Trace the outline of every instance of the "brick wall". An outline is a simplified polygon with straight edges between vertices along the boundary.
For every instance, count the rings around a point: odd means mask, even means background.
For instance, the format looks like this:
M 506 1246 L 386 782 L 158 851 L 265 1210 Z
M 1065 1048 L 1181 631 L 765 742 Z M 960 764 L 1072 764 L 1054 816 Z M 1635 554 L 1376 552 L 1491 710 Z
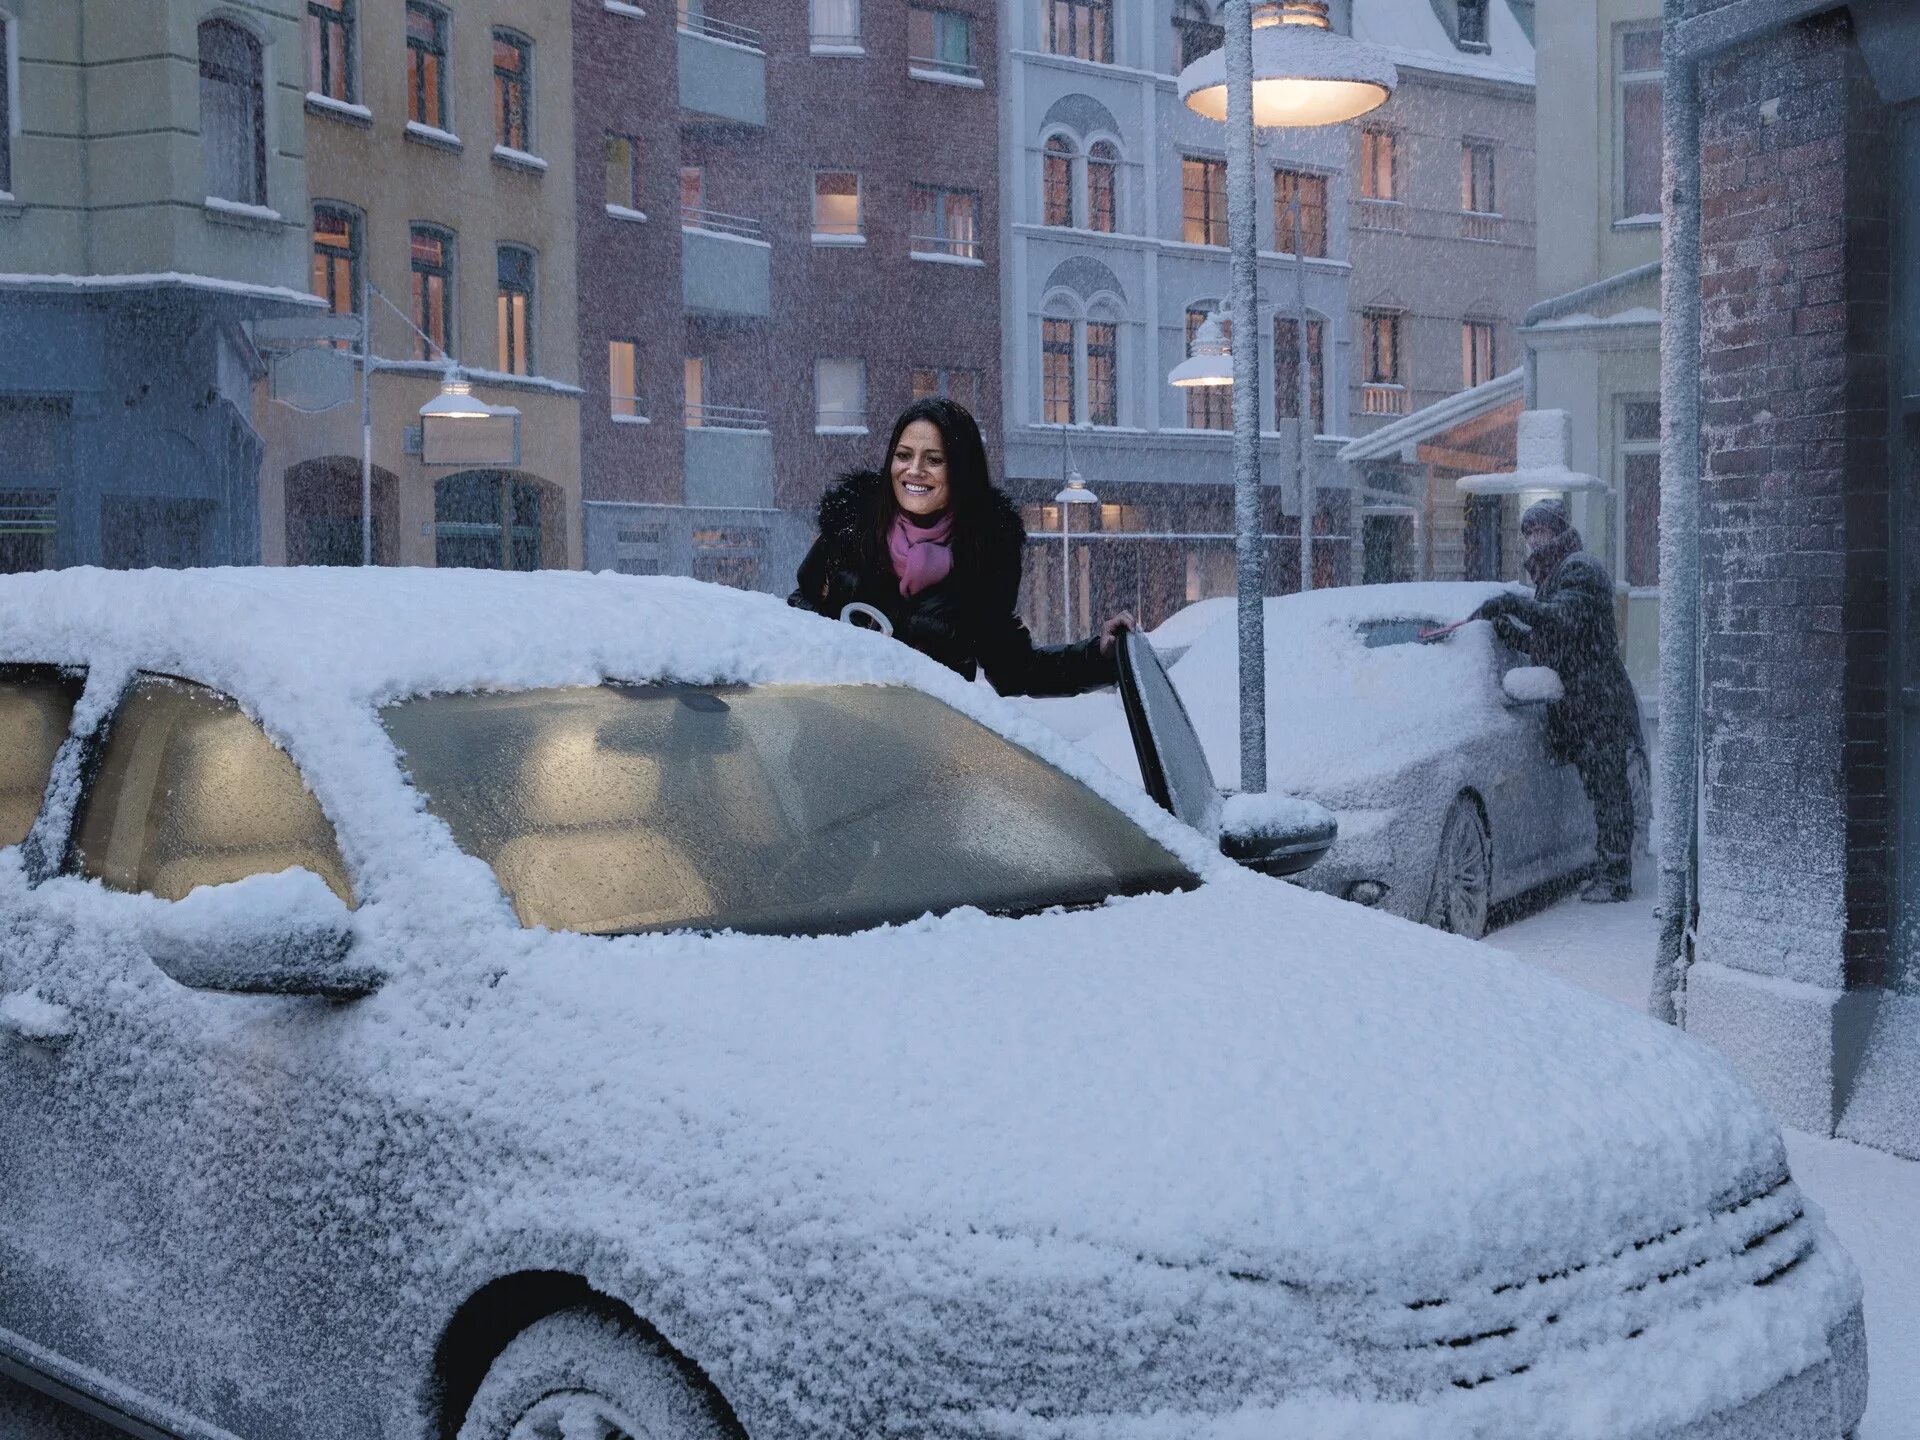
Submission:
M 1730 52 L 1702 74 L 1703 443 L 1702 521 L 1705 769 L 1701 899 L 1703 958 L 1834 989 L 1880 982 L 1887 962 L 1890 855 L 1888 742 L 1889 616 L 1888 552 L 1889 114 L 1874 96 L 1841 11 L 1773 31 Z

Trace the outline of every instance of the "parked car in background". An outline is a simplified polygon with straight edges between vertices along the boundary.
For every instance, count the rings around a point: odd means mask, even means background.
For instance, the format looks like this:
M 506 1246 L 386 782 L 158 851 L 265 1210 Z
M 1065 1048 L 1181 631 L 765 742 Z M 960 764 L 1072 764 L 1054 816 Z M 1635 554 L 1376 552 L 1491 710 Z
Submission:
M 1492 907 L 1543 884 L 1583 872 L 1593 859 L 1596 829 L 1577 772 L 1552 754 L 1546 740 L 1544 673 L 1497 640 L 1490 625 L 1473 622 L 1436 644 L 1419 644 L 1419 635 L 1461 619 L 1501 586 L 1464 581 L 1350 587 L 1270 598 L 1266 608 L 1268 789 L 1317 801 L 1338 818 L 1338 839 L 1325 857 L 1298 877 L 1304 885 L 1474 938 L 1484 933 Z M 1239 771 L 1238 638 L 1233 600 L 1203 601 L 1171 618 L 1152 636 L 1223 786 L 1237 788 Z M 1075 736 L 1123 775 L 1134 769 L 1128 728 L 1111 698 L 1094 695 L 1064 702 L 1024 702 L 1029 712 Z M 1630 762 L 1637 826 L 1636 851 L 1644 851 L 1649 817 L 1649 760 L 1641 745 Z
M 1865 1404 L 1860 1277 L 1790 1178 L 1779 1131 L 1724 1061 L 1683 1035 L 1472 946 L 1256 875 L 1080 751 L 908 648 L 753 595 L 679 579 L 387 569 L 49 573 L 0 579 L 0 1367 L 141 1435 L 204 1440 L 1037 1440 L 1570 1434 L 1660 1440 L 1726 1432 L 1838 1439 Z M 1170 795 L 1210 792 L 1156 668 L 1142 663 L 1130 699 Z

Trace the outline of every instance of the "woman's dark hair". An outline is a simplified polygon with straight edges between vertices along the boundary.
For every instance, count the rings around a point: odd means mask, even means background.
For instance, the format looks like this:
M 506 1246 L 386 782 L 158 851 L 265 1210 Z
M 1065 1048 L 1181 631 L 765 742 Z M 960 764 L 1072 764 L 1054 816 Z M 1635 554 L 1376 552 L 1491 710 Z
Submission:
M 947 465 L 949 508 L 954 518 L 952 543 L 956 560 L 961 565 L 982 550 L 996 505 L 1004 503 L 991 482 L 983 439 L 975 419 L 964 407 L 948 398 L 935 396 L 918 399 L 904 409 L 894 423 L 880 467 L 882 503 L 876 507 L 874 532 L 869 539 L 875 559 L 886 557 L 887 533 L 899 509 L 892 485 L 892 458 L 907 427 L 917 421 L 928 421 L 940 431 Z

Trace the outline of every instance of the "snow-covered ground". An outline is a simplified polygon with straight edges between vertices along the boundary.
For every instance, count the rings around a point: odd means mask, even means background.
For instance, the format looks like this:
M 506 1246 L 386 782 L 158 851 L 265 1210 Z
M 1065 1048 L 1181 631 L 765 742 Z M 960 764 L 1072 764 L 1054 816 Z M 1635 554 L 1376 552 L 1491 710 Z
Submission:
M 1871 1400 L 1857 1440 L 1920 1440 L 1920 1236 L 1914 1223 L 1920 1215 L 1920 1164 L 1852 1143 L 1787 1129 L 1786 1136 L 1794 1175 L 1804 1191 L 1825 1209 L 1829 1225 L 1852 1254 L 1864 1275 Z M 1634 900 L 1622 905 L 1585 905 L 1570 896 L 1491 933 L 1485 942 L 1548 970 L 1581 987 L 1639 1010 L 1644 1008 L 1650 984 L 1657 931 L 1650 878 L 1642 876 Z

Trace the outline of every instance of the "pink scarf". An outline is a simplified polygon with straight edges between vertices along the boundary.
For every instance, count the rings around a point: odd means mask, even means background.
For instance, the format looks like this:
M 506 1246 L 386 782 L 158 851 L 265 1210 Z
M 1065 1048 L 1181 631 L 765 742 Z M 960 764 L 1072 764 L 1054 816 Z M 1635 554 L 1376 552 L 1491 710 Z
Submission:
M 952 565 L 951 536 L 953 517 L 949 511 L 930 526 L 917 525 L 903 512 L 895 515 L 888 533 L 888 549 L 902 596 L 910 597 L 943 581 L 949 575 Z

